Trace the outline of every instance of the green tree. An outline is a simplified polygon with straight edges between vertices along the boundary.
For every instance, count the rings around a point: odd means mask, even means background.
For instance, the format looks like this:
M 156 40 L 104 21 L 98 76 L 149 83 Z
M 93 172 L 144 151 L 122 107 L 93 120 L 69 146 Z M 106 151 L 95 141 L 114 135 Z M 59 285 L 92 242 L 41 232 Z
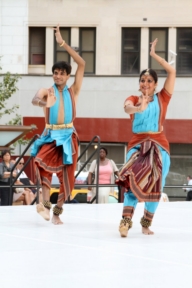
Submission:
M 18 108 L 19 108 L 19 105 L 15 104 L 10 108 L 7 107 L 7 100 L 18 90 L 17 83 L 21 77 L 21 76 L 17 74 L 13 75 L 9 72 L 8 72 L 3 75 L 2 76 L 2 80 L 0 83 L 0 118 L 1 118 L 6 114 L 10 115 L 14 113 L 13 117 L 12 115 L 12 120 L 5 124 L 8 125 L 21 125 L 22 121 L 22 117 L 16 113 Z M 18 143 L 22 145 L 23 145 L 27 144 L 29 140 L 25 139 L 26 138 L 21 138 L 12 145 L 13 149 L 15 148 Z M 0 65 L 0 70 L 2 70 L 1 66 Z M 0 59 L 1 61 L 1 56 Z
M 22 125 L 22 116 L 16 113 L 18 108 L 19 108 L 19 105 L 15 104 L 10 108 L 7 108 L 7 100 L 18 90 L 17 83 L 21 77 L 21 76 L 17 74 L 13 75 L 9 72 L 8 72 L 3 75 L 2 76 L 2 81 L 0 81 L 0 119 L 6 114 L 10 115 L 14 113 L 14 115 L 12 115 L 11 120 L 5 125 Z M 24 136 L 15 142 L 12 146 L 13 150 L 18 145 L 16 144 L 24 145 L 28 144 L 30 140 L 31 139 L 28 139 Z M 2 70 L 1 66 L 0 65 L 0 70 Z M 32 126 L 37 127 L 34 125 L 30 125 Z M 1 56 L 0 59 L 1 61 Z
M 9 115 L 16 112 L 19 107 L 19 105 L 15 104 L 10 108 L 7 108 L 7 102 L 6 102 L 18 89 L 16 85 L 20 77 L 19 75 L 12 75 L 11 73 L 7 72 L 7 73 L 3 75 L 2 81 L 0 83 L 0 118 L 2 118 L 4 114 L 9 114 Z M 0 70 L 2 70 L 1 66 L 0 65 Z M 0 59 L 1 61 L 1 56 Z M 21 120 L 21 117 L 20 118 Z

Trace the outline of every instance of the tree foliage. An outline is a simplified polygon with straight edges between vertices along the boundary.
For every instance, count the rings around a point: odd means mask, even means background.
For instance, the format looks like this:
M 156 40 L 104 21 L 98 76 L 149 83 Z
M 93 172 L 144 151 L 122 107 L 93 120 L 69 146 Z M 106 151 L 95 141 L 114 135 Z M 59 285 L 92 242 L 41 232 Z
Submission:
M 21 77 L 19 74 L 12 75 L 9 71 L 2 76 L 2 80 L 0 83 L 0 118 L 1 118 L 6 114 L 10 115 L 14 113 L 14 116 L 10 117 L 13 118 L 5 125 L 21 125 L 22 123 L 22 117 L 16 113 L 18 108 L 19 108 L 19 105 L 15 104 L 12 107 L 8 108 L 7 105 L 7 100 L 18 90 L 17 83 Z M 23 145 L 28 144 L 29 140 L 25 138 L 21 138 L 13 144 L 13 147 L 16 147 L 17 144 L 21 144 Z M 1 66 L 0 65 L 0 70 L 2 70 Z M 1 56 L 0 59 L 1 61 Z
M 1 81 L 0 84 L 0 118 L 2 118 L 4 114 L 9 114 L 9 115 L 16 112 L 19 107 L 19 105 L 15 104 L 10 108 L 7 108 L 7 102 L 6 102 L 18 89 L 16 85 L 20 77 L 19 75 L 12 75 L 11 73 L 7 72 L 7 73 L 3 75 L 2 83 Z M 1 70 L 2 70 L 1 66 L 0 69 Z M 0 58 L 1 60 L 1 56 Z

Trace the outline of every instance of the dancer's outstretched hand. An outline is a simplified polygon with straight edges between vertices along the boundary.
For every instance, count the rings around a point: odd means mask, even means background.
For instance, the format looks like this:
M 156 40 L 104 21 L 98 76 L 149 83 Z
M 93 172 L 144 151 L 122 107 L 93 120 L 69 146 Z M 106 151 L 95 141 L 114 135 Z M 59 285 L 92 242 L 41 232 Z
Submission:
M 140 111 L 144 111 L 147 107 L 149 102 L 149 98 L 147 90 L 145 94 L 142 93 L 141 98 L 140 107 Z
M 154 53 L 155 55 L 155 50 L 157 42 L 158 42 L 158 38 L 156 38 L 153 42 L 149 43 L 151 44 L 150 54 L 152 57 Z
M 54 105 L 56 101 L 56 96 L 54 95 L 54 91 L 51 87 L 49 90 L 48 88 L 48 93 L 47 98 L 46 107 L 50 107 Z
M 59 45 L 61 45 L 63 41 L 60 31 L 59 27 L 59 23 L 56 28 L 53 28 L 55 31 L 56 40 Z

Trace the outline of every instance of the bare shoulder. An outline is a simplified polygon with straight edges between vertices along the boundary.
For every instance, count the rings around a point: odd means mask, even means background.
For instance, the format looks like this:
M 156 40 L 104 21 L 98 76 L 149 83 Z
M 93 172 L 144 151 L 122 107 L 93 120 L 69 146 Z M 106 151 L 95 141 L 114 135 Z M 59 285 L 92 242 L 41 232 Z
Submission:
M 75 90 L 75 87 L 74 82 L 69 88 L 70 93 L 72 96 L 75 102 L 76 104 L 77 102 L 80 90 L 79 91 Z
M 49 89 L 45 88 L 40 88 L 35 95 L 34 98 L 45 99 L 47 98 L 49 91 Z
M 43 95 L 43 96 L 48 93 L 48 90 L 50 89 L 45 88 L 41 88 L 36 92 L 39 94 Z
M 71 88 L 73 91 L 75 99 L 77 98 L 80 92 L 81 86 L 82 86 L 83 78 L 84 74 L 85 64 L 84 60 L 82 58 L 82 63 L 79 63 L 75 74 L 74 82 L 71 87 Z
M 79 92 L 80 91 L 76 91 L 75 86 L 75 81 L 69 88 L 71 91 L 74 97 L 78 96 Z

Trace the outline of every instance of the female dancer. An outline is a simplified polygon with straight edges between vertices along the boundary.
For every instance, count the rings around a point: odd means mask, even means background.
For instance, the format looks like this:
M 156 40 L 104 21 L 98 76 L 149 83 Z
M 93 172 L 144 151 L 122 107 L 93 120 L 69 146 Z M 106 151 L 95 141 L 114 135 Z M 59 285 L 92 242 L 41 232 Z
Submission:
M 176 74 L 175 69 L 166 61 L 155 53 L 155 48 L 158 40 L 156 39 L 151 43 L 150 56 L 153 58 L 166 70 L 167 76 L 162 90 L 158 93 L 154 92 L 157 86 L 157 75 L 155 71 L 151 69 L 146 69 L 141 72 L 139 80 L 141 96 L 131 96 L 126 99 L 124 105 L 124 111 L 130 115 L 132 122 L 132 128 L 133 136 L 128 145 L 127 161 L 119 173 L 119 178 L 116 183 L 125 187 L 127 191 L 124 195 L 124 199 L 123 218 L 120 223 L 119 229 L 121 237 L 126 237 L 129 229 L 132 227 L 132 218 L 138 201 L 145 202 L 144 216 L 141 219 L 142 233 L 149 235 L 154 234 L 149 228 L 152 222 L 165 182 L 166 177 L 169 171 L 170 161 L 169 148 L 169 144 L 163 131 L 163 124 L 170 99 L 173 92 Z

